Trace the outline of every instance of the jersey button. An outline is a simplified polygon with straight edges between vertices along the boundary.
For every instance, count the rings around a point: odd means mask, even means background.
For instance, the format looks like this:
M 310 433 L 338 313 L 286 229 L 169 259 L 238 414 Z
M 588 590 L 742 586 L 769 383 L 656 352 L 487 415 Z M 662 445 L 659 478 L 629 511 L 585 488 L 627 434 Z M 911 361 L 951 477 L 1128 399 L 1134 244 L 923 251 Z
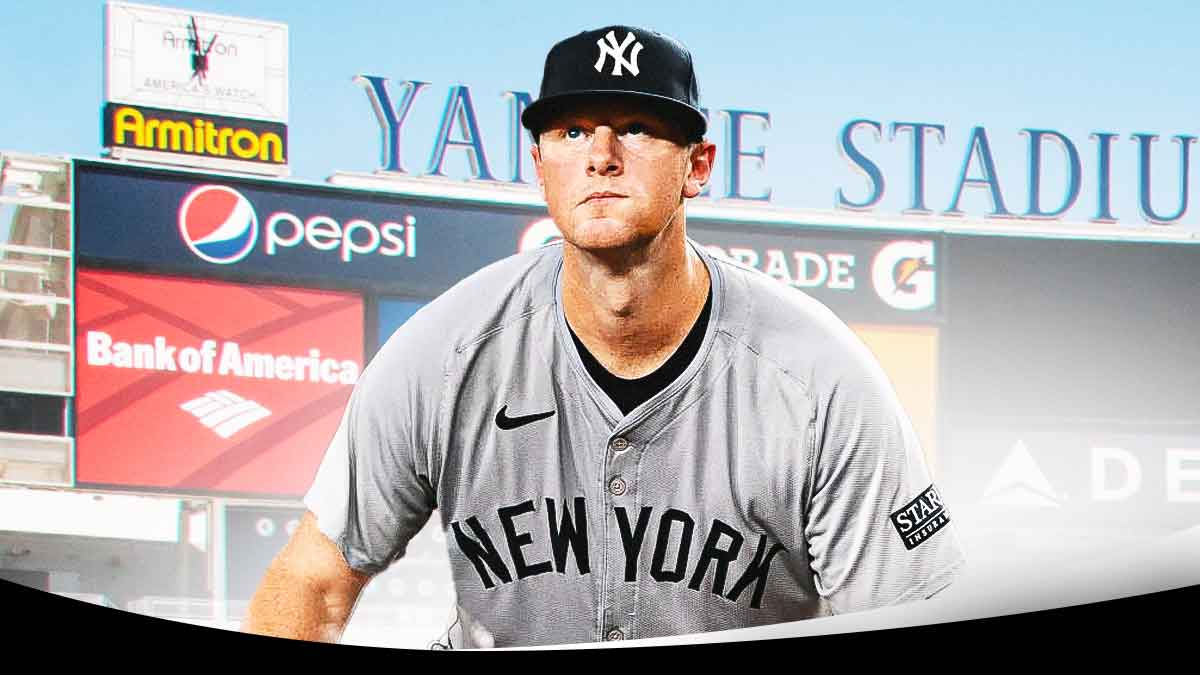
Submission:
M 627 490 L 627 483 L 619 476 L 614 478 L 610 481 L 608 486 L 609 490 L 613 495 L 620 496 L 624 494 Z
M 618 437 L 610 442 L 610 447 L 614 452 L 619 453 L 626 451 L 629 447 L 629 442 L 624 437 Z
M 606 641 L 616 641 L 623 640 L 625 636 L 623 632 L 618 628 L 613 628 L 606 633 L 605 638 Z

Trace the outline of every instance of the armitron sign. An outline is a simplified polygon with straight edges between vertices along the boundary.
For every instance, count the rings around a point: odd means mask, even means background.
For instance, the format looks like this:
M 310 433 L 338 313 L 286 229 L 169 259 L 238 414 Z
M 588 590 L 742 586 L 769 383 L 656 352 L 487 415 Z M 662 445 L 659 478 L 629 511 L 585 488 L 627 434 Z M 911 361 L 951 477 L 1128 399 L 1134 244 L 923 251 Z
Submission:
M 288 28 L 281 23 L 135 4 L 110 0 L 106 5 L 104 143 L 113 158 L 270 175 L 287 175 L 286 127 L 288 120 Z
M 120 104 L 109 103 L 104 108 L 104 145 L 109 148 L 120 147 L 178 154 L 256 162 L 279 165 L 287 165 L 287 129 L 283 124 Z

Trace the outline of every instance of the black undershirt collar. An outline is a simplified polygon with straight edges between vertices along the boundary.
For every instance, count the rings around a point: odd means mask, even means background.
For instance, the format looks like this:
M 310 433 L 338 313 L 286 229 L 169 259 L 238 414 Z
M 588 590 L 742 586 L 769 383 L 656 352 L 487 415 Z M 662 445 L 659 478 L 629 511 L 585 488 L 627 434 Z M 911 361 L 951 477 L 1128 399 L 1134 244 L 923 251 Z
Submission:
M 701 313 L 680 346 L 665 363 L 653 372 L 641 378 L 625 379 L 611 373 L 592 355 L 568 324 L 568 328 L 583 364 L 593 379 L 613 401 L 625 416 L 639 405 L 664 389 L 685 371 L 701 347 L 711 312 L 713 294 L 710 286 L 706 302 Z

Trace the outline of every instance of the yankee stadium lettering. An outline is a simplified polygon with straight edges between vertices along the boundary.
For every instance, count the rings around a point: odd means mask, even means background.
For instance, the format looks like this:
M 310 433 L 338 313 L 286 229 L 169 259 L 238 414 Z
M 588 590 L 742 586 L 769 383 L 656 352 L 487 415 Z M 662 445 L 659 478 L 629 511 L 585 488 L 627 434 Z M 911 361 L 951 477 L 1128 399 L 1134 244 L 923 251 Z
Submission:
M 493 172 L 485 151 L 484 131 L 488 128 L 479 124 L 469 86 L 455 85 L 449 88 L 425 167 L 421 175 L 444 176 L 447 153 L 462 151 L 468 163 L 471 177 L 478 180 L 520 183 L 531 182 L 523 174 L 522 160 L 528 156 L 529 135 L 521 128 L 519 120 L 523 111 L 533 100 L 528 91 L 506 90 L 502 95 L 508 109 L 507 142 L 507 177 L 497 177 Z M 406 174 L 402 161 L 403 130 L 416 100 L 431 83 L 417 80 L 392 80 L 378 75 L 358 74 L 352 80 L 364 88 L 379 125 L 381 136 L 381 172 Z M 766 111 L 719 109 L 714 112 L 723 121 L 725 157 L 724 188 L 719 198 L 770 201 L 771 187 L 765 187 L 757 194 L 746 193 L 743 159 L 751 160 L 760 170 L 761 176 L 766 174 L 766 145 L 749 147 L 744 144 L 744 124 L 751 121 L 759 122 L 764 132 L 770 129 L 770 113 Z M 629 49 L 632 33 L 623 38 L 624 42 L 612 44 L 613 66 L 632 77 L 638 76 L 638 53 L 643 45 L 635 44 Z M 627 48 L 631 59 L 624 60 Z M 701 196 L 710 196 L 707 187 Z
M 754 553 L 745 556 L 748 560 L 740 575 L 726 593 L 731 564 L 738 562 L 747 536 L 716 518 L 706 534 L 695 566 L 688 576 L 696 524 L 692 515 L 670 507 L 658 519 L 649 572 L 654 581 L 677 583 L 687 580 L 688 589 L 700 591 L 712 570 L 711 593 L 735 602 L 754 583 L 749 606 L 760 609 L 772 560 L 785 548 L 760 534 Z M 554 498 L 545 498 L 547 537 L 554 559 L 530 563 L 523 549 L 534 543 L 533 534 L 516 521 L 519 517 L 537 511 L 533 500 L 499 508 L 497 514 L 517 580 L 552 572 L 567 574 L 568 553 L 572 552 L 579 575 L 590 574 L 586 504 L 585 498 L 577 497 L 560 509 Z M 495 588 L 497 579 L 506 585 L 515 578 L 492 537 L 475 515 L 451 524 L 457 546 L 471 563 L 485 588 Z M 637 582 L 642 555 L 654 509 L 645 505 L 634 517 L 622 505 L 614 508 L 625 556 L 624 581 Z M 672 548 L 672 535 L 677 533 L 679 546 Z
M 1027 139 L 1025 184 L 1026 208 L 1024 212 L 1009 210 L 1013 203 L 1011 192 L 1007 203 L 986 127 L 976 125 L 966 137 L 965 149 L 950 203 L 941 216 L 962 216 L 966 213 L 960 206 L 965 189 L 985 191 L 993 209 L 984 215 L 990 218 L 1062 219 L 1075 205 L 1080 195 L 1085 174 L 1095 175 L 1095 211 L 1089 222 L 1107 224 L 1119 222 L 1113 213 L 1112 182 L 1114 145 L 1122 136 L 1114 132 L 1093 132 L 1088 139 L 1094 142 L 1095 160 L 1086 172 L 1080 147 L 1066 135 L 1054 129 L 1023 128 L 1018 133 Z M 910 163 L 906 214 L 926 216 L 935 214 L 927 205 L 925 172 L 928 156 L 926 141 L 931 138 L 942 146 L 950 134 L 945 124 L 895 121 L 888 125 L 872 119 L 854 119 L 844 124 L 839 135 L 839 151 L 870 184 L 865 199 L 855 201 L 840 187 L 835 194 L 835 208 L 859 211 L 873 211 L 884 198 L 887 182 L 882 166 L 862 151 L 861 139 L 872 137 L 877 141 L 897 142 L 902 135 L 908 136 Z M 1168 156 L 1177 153 L 1178 168 L 1166 176 L 1178 181 L 1175 200 L 1166 200 L 1170 207 L 1152 204 L 1152 173 L 1154 146 L 1160 139 L 1159 134 L 1133 133 L 1128 138 L 1136 145 L 1137 201 L 1139 214 L 1144 222 L 1155 225 L 1177 224 L 1188 212 L 1190 151 L 1198 136 L 1182 134 L 1171 136 L 1170 140 L 1178 146 L 1177 151 L 1161 146 L 1158 152 Z M 1061 185 L 1042 190 L 1048 148 L 1061 151 L 1058 163 L 1062 173 Z M 861 130 L 857 140 L 854 132 Z

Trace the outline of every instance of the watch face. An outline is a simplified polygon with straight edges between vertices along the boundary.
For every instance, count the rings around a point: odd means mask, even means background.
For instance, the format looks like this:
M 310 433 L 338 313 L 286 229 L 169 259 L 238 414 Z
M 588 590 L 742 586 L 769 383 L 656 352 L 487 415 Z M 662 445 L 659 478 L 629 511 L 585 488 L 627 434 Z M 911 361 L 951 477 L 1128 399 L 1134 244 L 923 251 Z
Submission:
M 288 33 L 286 24 L 236 17 L 130 4 L 117 0 L 106 0 L 106 96 L 108 101 L 175 110 L 186 110 L 280 122 L 287 120 Z
M 207 75 L 209 67 L 209 54 L 216 42 L 217 34 L 212 35 L 207 41 L 207 46 L 202 39 L 195 18 L 191 16 L 188 28 L 191 48 L 190 54 L 192 74 L 192 79 L 198 79 L 202 85 Z

